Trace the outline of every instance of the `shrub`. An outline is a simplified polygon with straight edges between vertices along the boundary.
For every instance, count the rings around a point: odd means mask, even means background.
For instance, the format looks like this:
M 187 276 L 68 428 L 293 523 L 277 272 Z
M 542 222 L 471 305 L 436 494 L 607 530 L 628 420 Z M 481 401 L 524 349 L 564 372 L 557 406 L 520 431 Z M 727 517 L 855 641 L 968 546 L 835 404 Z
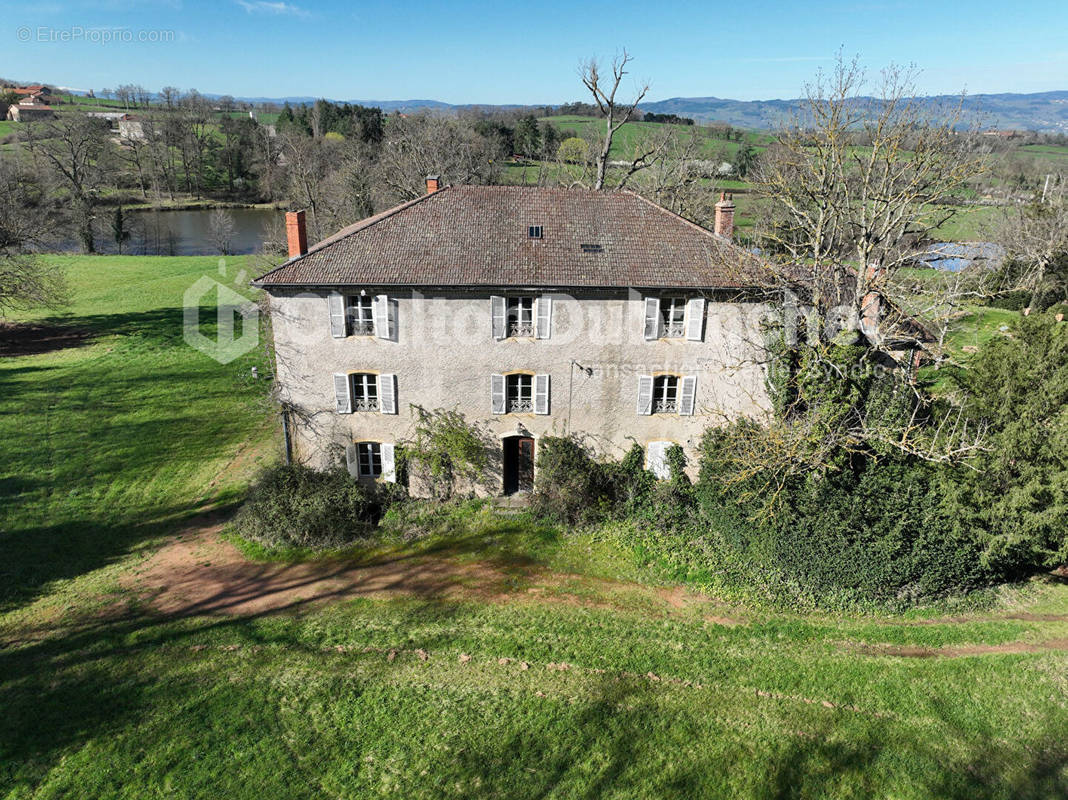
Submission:
M 476 482 L 482 477 L 487 465 L 487 445 L 481 432 L 467 422 L 462 413 L 454 410 L 437 409 L 429 411 L 413 405 L 413 412 L 417 416 L 413 440 L 402 443 L 403 463 L 405 473 L 422 481 L 433 497 L 440 500 L 452 498 L 460 481 Z
M 610 501 L 609 485 L 605 468 L 593 459 L 579 440 L 574 437 L 548 437 L 539 440 L 537 460 L 537 480 L 532 499 L 532 509 L 538 516 L 558 524 L 572 525 L 596 522 L 603 518 Z
M 343 469 L 337 468 L 327 471 L 317 471 L 301 465 L 279 465 L 267 469 L 260 475 L 247 500 L 235 517 L 234 525 L 238 535 L 270 547 L 326 548 L 340 546 L 373 537 L 376 524 L 385 506 L 396 499 L 396 493 L 404 491 L 391 484 L 380 489 L 359 484 Z

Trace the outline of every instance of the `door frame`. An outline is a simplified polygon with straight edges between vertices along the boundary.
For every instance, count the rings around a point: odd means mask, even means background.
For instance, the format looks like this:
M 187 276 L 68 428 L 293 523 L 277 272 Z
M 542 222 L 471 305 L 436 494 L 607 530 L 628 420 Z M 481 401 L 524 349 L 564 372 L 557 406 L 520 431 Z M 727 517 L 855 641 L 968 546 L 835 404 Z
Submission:
M 536 451 L 536 438 L 525 431 L 505 434 L 501 436 L 502 474 L 502 494 L 507 495 L 533 490 L 534 474 L 534 455 Z M 529 440 L 531 449 L 531 461 L 529 469 L 530 477 L 530 484 L 528 488 L 522 485 L 520 469 L 520 443 Z

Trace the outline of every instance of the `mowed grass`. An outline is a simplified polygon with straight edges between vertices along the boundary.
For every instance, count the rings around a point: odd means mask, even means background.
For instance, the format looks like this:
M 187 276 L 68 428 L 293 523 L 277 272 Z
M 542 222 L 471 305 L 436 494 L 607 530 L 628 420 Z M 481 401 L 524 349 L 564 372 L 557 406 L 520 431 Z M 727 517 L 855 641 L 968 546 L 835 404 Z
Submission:
M 246 378 L 257 353 L 223 366 L 185 346 L 180 334 L 182 292 L 202 274 L 218 275 L 213 258 L 67 257 L 77 302 L 61 322 L 97 334 L 85 347 L 0 360 L 0 435 L 3 446 L 0 552 L 5 613 L 0 622 L 0 792 L 9 798 L 280 797 L 532 798 L 743 797 L 1042 798 L 1068 796 L 1068 658 L 1068 586 L 1042 582 L 1006 594 L 1005 607 L 953 617 L 805 615 L 730 606 L 657 585 L 658 575 L 605 534 L 556 531 L 524 516 L 498 517 L 477 504 L 412 512 L 395 519 L 397 543 L 370 554 L 335 555 L 325 564 L 378 562 L 491 563 L 503 579 L 491 588 L 467 577 L 458 597 L 416 592 L 307 605 L 298 601 L 274 614 L 162 617 L 119 580 L 135 578 L 146 556 L 201 508 L 233 505 L 240 497 L 257 454 L 264 461 L 275 453 L 264 386 Z M 423 534 L 405 545 L 405 532 Z
M 37 598 L 47 599 L 59 583 L 93 576 L 95 569 L 115 562 L 203 507 L 236 502 L 253 463 L 272 434 L 265 405 L 266 381 L 254 381 L 249 374 L 252 364 L 268 375 L 263 346 L 225 366 L 188 346 L 183 338 L 183 293 L 202 275 L 247 285 L 244 258 L 228 258 L 221 276 L 218 258 L 182 258 L 49 256 L 51 262 L 67 271 L 74 304 L 57 316 L 42 311 L 24 317 L 84 333 L 83 345 L 35 355 L 0 358 L 0 438 L 4 455 L 0 465 L 0 608 L 18 607 Z M 216 322 L 213 296 L 207 296 L 200 314 L 204 334 L 212 336 Z M 243 468 L 233 471 L 227 466 L 237 458 Z

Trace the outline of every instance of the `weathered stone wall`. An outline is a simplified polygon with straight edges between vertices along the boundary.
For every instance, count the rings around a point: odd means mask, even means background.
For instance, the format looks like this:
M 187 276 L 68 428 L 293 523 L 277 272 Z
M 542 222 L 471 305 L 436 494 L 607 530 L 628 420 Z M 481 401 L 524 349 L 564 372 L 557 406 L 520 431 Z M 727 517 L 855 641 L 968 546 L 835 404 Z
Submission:
M 401 442 L 410 432 L 413 421 L 411 406 L 458 409 L 471 421 L 482 423 L 488 437 L 561 435 L 571 431 L 584 437 L 599 453 L 618 457 L 635 442 L 670 441 L 683 445 L 693 465 L 695 448 L 705 428 L 742 415 L 763 420 L 771 407 L 765 384 L 765 357 L 759 320 L 771 309 L 767 304 L 710 297 L 706 305 L 703 341 L 670 339 L 644 340 L 644 295 L 635 291 L 588 291 L 569 294 L 553 293 L 551 338 L 493 339 L 490 291 L 443 290 L 390 295 L 396 314 L 395 341 L 360 335 L 335 340 L 330 331 L 326 292 L 286 292 L 273 289 L 271 302 L 281 399 L 292 406 L 295 452 L 302 461 L 321 467 L 343 455 L 343 445 L 353 441 Z M 335 410 L 333 373 L 354 371 L 388 373 L 397 375 L 397 414 L 366 412 L 339 415 Z M 490 375 L 514 370 L 550 374 L 550 414 L 491 414 Z M 637 414 L 638 375 L 659 373 L 697 376 L 694 416 Z

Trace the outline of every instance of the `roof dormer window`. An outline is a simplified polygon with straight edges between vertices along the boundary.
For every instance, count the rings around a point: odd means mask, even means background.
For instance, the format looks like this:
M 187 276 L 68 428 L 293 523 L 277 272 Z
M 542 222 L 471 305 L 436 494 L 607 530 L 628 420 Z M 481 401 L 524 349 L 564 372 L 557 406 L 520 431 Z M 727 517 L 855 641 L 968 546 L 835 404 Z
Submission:
M 539 225 L 532 225 L 528 227 L 528 237 L 531 239 L 543 239 L 543 226 Z

